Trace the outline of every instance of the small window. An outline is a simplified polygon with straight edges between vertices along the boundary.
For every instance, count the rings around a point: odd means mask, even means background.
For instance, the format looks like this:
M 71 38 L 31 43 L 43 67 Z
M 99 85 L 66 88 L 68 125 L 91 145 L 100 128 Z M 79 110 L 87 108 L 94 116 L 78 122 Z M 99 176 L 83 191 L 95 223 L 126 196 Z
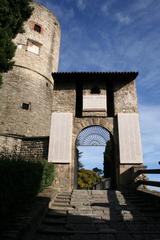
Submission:
M 31 103 L 22 103 L 21 107 L 23 108 L 21 109 L 27 110 L 31 110 Z
M 93 94 L 100 94 L 101 92 L 99 88 L 99 87 L 96 86 L 92 88 L 90 93 Z
M 40 25 L 36 24 L 34 26 L 34 31 L 39 32 L 37 33 L 41 33 L 42 28 L 41 27 Z
M 31 52 L 37 55 L 39 55 L 40 51 L 41 44 L 32 40 L 28 40 L 27 43 L 27 51 Z

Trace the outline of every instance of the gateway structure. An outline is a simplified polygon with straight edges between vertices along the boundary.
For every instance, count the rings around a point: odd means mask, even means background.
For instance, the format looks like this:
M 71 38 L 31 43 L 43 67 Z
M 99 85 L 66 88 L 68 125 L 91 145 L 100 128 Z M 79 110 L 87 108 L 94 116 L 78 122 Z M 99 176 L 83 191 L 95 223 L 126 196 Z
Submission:
M 106 161 L 106 168 L 110 168 L 107 171 L 112 180 L 114 186 L 121 186 L 129 184 L 132 179 L 131 169 L 132 167 L 143 163 L 139 123 L 139 117 L 137 105 L 137 97 L 135 84 L 135 80 L 138 74 L 135 72 L 109 72 L 89 73 L 83 72 L 81 73 L 53 73 L 54 84 L 53 99 L 53 103 L 51 123 L 50 139 L 48 160 L 55 163 L 57 171 L 55 186 L 67 189 L 72 189 L 76 187 L 77 169 L 78 154 L 77 153 L 77 139 L 83 130 L 92 127 L 92 134 L 91 145 L 101 145 L 102 141 L 106 146 L 109 139 L 112 144 L 112 155 L 108 163 Z M 105 140 L 105 131 L 93 134 L 96 127 L 98 127 L 106 130 L 106 143 Z M 108 139 L 107 132 L 110 137 Z M 85 138 L 88 138 L 87 133 Z M 85 139 L 83 141 L 85 144 Z
M 142 164 L 142 154 L 136 91 L 135 80 L 138 74 L 133 72 L 70 73 L 57 73 L 58 67 L 60 39 L 60 26 L 55 16 L 47 9 L 40 4 L 34 3 L 34 10 L 32 15 L 25 25 L 25 34 L 18 34 L 14 41 L 17 45 L 17 49 L 15 57 L 15 64 L 14 69 L 4 74 L 4 82 L 0 91 L 0 150 L 15 151 L 22 154 L 27 158 L 44 158 L 50 162 L 55 163 L 56 169 L 56 178 L 53 184 L 56 188 L 68 190 L 76 188 L 78 154 L 77 149 L 78 144 L 80 144 L 79 139 L 83 140 L 81 144 L 85 144 L 89 141 L 93 145 L 99 144 L 107 145 L 109 140 L 112 145 L 112 155 L 109 162 L 106 161 L 107 174 L 111 177 L 114 186 L 119 186 L 128 185 L 131 180 L 131 167 Z M 84 136 L 85 131 L 88 135 L 87 141 Z M 99 129 L 98 133 L 94 132 L 95 129 Z

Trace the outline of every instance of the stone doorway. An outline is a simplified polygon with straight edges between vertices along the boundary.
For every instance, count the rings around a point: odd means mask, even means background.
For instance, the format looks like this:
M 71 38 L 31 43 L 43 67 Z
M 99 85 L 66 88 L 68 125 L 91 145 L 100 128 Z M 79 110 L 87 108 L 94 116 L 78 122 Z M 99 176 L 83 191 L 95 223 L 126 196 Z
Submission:
M 97 184 L 103 189 L 103 184 L 99 185 L 98 183 L 106 179 L 110 179 L 112 183 L 115 182 L 115 166 L 113 152 L 113 138 L 111 133 L 105 128 L 99 125 L 92 125 L 86 127 L 80 131 L 77 137 L 76 142 L 76 161 L 77 171 L 75 171 L 77 184 L 76 185 L 78 189 L 91 189 L 96 188 Z M 91 181 L 92 175 L 93 177 L 93 181 Z M 87 179 L 90 175 L 90 177 L 87 181 Z M 95 184 L 94 181 L 97 181 Z

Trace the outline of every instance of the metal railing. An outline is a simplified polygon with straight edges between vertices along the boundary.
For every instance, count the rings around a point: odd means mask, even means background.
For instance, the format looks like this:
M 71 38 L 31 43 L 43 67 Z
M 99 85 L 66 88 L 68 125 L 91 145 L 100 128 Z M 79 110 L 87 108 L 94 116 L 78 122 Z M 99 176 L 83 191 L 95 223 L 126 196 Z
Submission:
M 160 169 L 147 169 L 143 168 L 145 169 L 140 169 L 135 172 L 135 180 L 136 186 L 144 185 L 156 187 L 160 187 L 160 183 L 159 181 L 155 181 L 149 180 L 146 178 L 145 180 L 145 177 L 142 177 L 142 179 L 137 179 L 141 176 L 140 175 L 144 174 L 142 175 L 147 174 L 160 174 Z

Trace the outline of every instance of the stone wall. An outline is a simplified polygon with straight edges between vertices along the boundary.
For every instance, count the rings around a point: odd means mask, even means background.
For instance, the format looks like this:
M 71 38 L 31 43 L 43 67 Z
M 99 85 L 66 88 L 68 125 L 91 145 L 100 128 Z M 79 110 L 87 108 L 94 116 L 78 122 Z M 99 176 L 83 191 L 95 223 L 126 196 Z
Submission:
M 68 83 L 62 82 L 64 83 L 57 83 L 54 85 L 53 98 L 53 104 L 52 111 L 55 112 L 71 112 L 75 116 L 76 99 L 76 95 L 75 86 L 73 83 Z
M 22 140 L 21 147 L 21 151 L 20 149 L 21 154 L 25 156 L 27 159 L 31 159 L 32 160 L 33 158 L 38 159 L 47 159 L 48 157 L 48 151 L 49 141 L 49 137 L 39 137 L 35 138 L 25 138 Z
M 52 72 L 56 72 L 58 69 L 59 56 L 60 38 L 60 26 L 55 16 L 48 9 L 37 3 L 33 3 L 34 10 L 30 18 L 24 25 L 25 33 L 21 34 L 18 34 L 14 41 L 18 45 L 15 57 L 15 64 L 22 67 L 25 67 L 33 71 L 35 71 L 49 79 L 51 81 L 53 81 L 51 74 Z M 38 55 L 27 50 L 27 40 L 32 40 L 40 45 L 40 51 Z M 37 24 L 41 27 L 41 32 L 34 31 L 34 25 Z
M 18 67 L 14 67 L 12 71 L 5 74 L 5 79 L 2 87 L 0 90 L 0 134 L 12 134 L 24 136 L 48 136 L 50 128 L 50 121 L 52 105 L 53 95 L 53 88 L 51 83 L 47 81 L 44 77 L 38 74 L 27 69 L 23 69 Z M 23 102 L 29 104 L 29 109 L 27 110 L 23 109 L 22 106 Z
M 12 154 L 20 154 L 24 156 L 25 158 L 30 160 L 35 159 L 47 159 L 48 157 L 48 151 L 49 141 L 49 137 L 35 137 L 31 138 L 16 136 L 6 135 L 1 135 L 0 138 L 0 152 L 8 152 Z
M 122 81 L 118 83 L 118 81 L 117 81 L 114 87 L 114 104 L 115 116 L 117 113 L 126 112 L 130 113 L 132 112 L 136 112 L 138 111 L 137 106 L 137 97 L 136 90 L 135 81 L 131 81 L 127 83 Z
M 14 41 L 16 43 L 17 47 L 16 53 L 14 58 L 15 62 L 14 69 L 3 75 L 3 84 L 0 90 L 0 134 L 11 134 L 30 137 L 35 136 L 48 136 L 50 128 L 50 121 L 53 99 L 53 80 L 51 74 L 53 71 L 57 71 L 58 67 L 60 38 L 60 26 L 55 16 L 49 10 L 37 3 L 33 3 L 34 10 L 32 15 L 28 21 L 24 24 L 25 33 L 21 34 L 18 34 Z M 39 46 L 39 53 L 28 51 L 28 41 L 33 42 L 33 46 Z M 41 28 L 41 32 L 35 31 L 35 23 Z M 27 110 L 23 108 L 24 103 L 29 108 Z
M 144 167 L 140 164 L 121 164 L 119 167 L 119 175 L 118 184 L 118 188 L 124 190 L 131 189 L 132 186 L 133 188 L 134 182 L 134 168 L 137 169 L 141 167 L 143 168 Z
M 54 166 L 55 164 L 55 176 L 53 184 L 54 189 L 60 190 L 63 191 L 71 191 L 73 189 L 71 185 L 71 168 L 70 164 L 56 164 L 55 162 Z
M 14 153 L 12 152 L 18 153 L 20 152 L 22 141 L 22 139 L 14 136 L 10 136 L 0 135 L 0 152 L 6 152 L 6 151 L 10 153 Z
M 119 82 L 116 82 L 116 85 L 114 85 L 114 108 L 115 114 L 114 129 L 115 149 L 116 160 L 117 186 L 119 189 L 123 189 L 130 188 L 132 181 L 133 181 L 132 176 L 132 167 L 134 166 L 138 166 L 138 164 L 120 164 L 120 162 L 124 159 L 120 159 L 119 144 L 119 139 L 118 141 L 119 136 L 118 131 L 118 123 L 117 114 L 120 113 L 137 113 L 138 111 L 137 95 L 136 88 L 136 84 L 135 80 L 133 81 L 129 81 L 124 83 L 123 81 Z

